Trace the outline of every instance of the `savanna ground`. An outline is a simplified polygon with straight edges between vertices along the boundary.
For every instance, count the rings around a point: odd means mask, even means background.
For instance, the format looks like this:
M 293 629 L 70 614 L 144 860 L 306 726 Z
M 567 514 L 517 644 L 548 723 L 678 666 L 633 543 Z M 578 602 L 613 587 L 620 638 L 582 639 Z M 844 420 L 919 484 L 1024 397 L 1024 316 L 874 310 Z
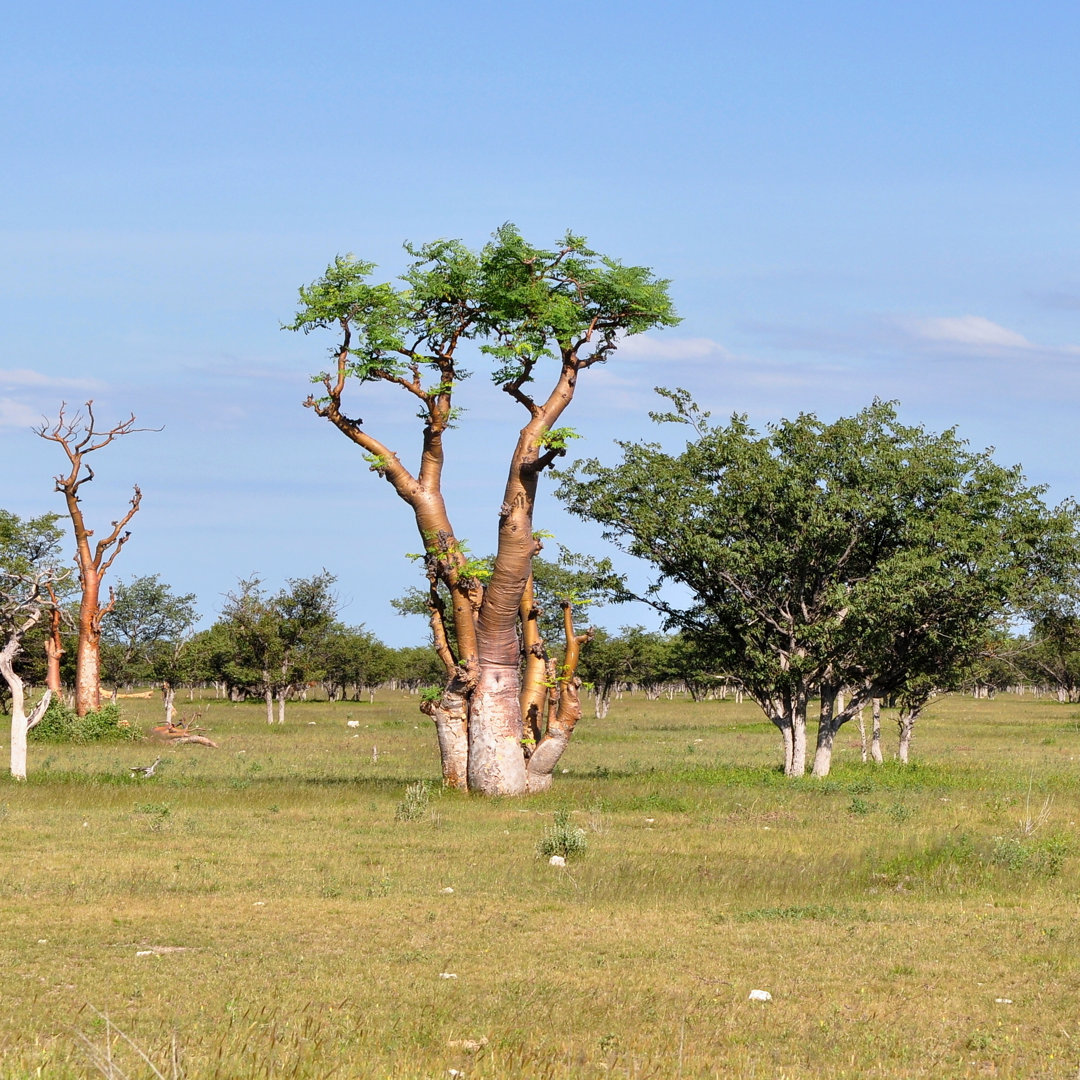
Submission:
M 266 727 L 261 706 L 212 702 L 204 720 L 222 748 L 169 747 L 154 778 L 131 780 L 128 767 L 154 760 L 150 746 L 32 746 L 29 783 L 0 782 L 0 1075 L 7 1077 L 620 1077 L 1076 1077 L 1080 1071 L 1080 844 L 1080 721 L 1077 707 L 1029 698 L 949 699 L 932 707 L 916 731 L 913 768 L 862 766 L 854 727 L 843 728 L 833 777 L 790 782 L 776 771 L 780 738 L 751 705 L 623 698 L 605 721 L 583 720 L 551 793 L 522 800 L 484 800 L 439 792 L 434 732 L 408 695 L 383 694 L 373 703 L 295 703 L 284 726 Z M 558 869 L 536 850 L 560 808 L 586 833 L 587 851 Z M 407 785 L 430 780 L 431 801 L 401 820 Z M 131 720 L 157 720 L 158 702 L 129 703 Z M 748 1001 L 751 989 L 769 990 L 771 1003 Z M 886 719 L 886 749 L 894 750 L 894 726 Z

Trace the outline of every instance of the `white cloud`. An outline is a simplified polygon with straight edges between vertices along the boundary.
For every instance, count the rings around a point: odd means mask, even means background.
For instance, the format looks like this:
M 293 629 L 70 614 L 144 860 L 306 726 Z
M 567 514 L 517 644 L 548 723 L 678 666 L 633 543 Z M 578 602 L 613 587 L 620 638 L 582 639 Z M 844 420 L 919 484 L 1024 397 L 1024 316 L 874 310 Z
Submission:
M 25 387 L 91 390 L 100 388 L 103 384 L 93 379 L 58 377 L 23 368 L 24 369 L 0 369 L 0 386 L 8 388 L 20 388 Z
M 709 338 L 654 338 L 648 335 L 638 335 L 624 338 L 620 343 L 617 355 L 627 359 L 666 360 L 677 362 L 686 362 L 729 357 L 730 353 L 719 343 Z
M 3 396 L 0 400 L 0 427 L 26 427 L 35 426 L 41 422 L 41 416 L 24 403 Z
M 943 317 L 911 321 L 907 326 L 915 336 L 928 341 L 965 346 L 1019 349 L 1031 349 L 1037 347 L 1024 336 L 983 317 L 974 315 L 965 315 L 957 317 Z

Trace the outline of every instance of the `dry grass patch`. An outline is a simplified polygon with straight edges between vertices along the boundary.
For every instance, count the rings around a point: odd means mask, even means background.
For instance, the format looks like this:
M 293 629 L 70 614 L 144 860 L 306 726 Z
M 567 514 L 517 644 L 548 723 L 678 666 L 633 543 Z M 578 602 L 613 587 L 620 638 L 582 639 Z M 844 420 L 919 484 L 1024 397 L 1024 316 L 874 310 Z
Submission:
M 623 701 L 604 723 L 585 722 L 554 792 L 519 802 L 471 799 L 439 790 L 433 738 L 405 697 L 365 705 L 298 705 L 285 727 L 266 728 L 255 707 L 210 708 L 209 721 L 221 749 L 169 748 L 161 774 L 148 782 L 129 778 L 147 747 L 35 748 L 28 785 L 0 784 L 0 996 L 0 1076 L 97 1076 L 87 1046 L 112 1049 L 129 1076 L 152 1076 L 121 1030 L 164 1076 L 431 1077 L 713 1077 L 953 1076 L 1074 1077 L 1080 1064 L 1080 942 L 1073 918 L 1080 887 L 1074 841 L 1080 805 L 1071 757 L 1080 745 L 1065 708 L 1029 701 L 945 702 L 920 733 L 918 768 L 866 770 L 848 750 L 827 782 L 788 782 L 769 766 L 777 751 L 773 729 L 731 703 Z M 558 810 L 588 838 L 585 855 L 557 869 L 536 853 Z M 431 785 L 420 813 L 400 815 L 408 786 Z M 344 713 L 369 725 L 355 740 Z M 774 995 L 767 1005 L 747 1000 L 758 987 Z M 1031 833 L 1023 823 L 1046 806 L 1046 816 Z

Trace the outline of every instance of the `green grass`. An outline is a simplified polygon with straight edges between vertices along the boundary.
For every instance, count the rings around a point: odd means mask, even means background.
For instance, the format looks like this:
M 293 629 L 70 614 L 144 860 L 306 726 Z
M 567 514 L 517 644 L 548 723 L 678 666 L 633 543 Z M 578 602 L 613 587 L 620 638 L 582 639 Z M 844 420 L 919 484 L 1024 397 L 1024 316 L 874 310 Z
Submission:
M 523 800 L 480 800 L 440 791 L 434 732 L 408 695 L 383 695 L 374 703 L 296 703 L 285 726 L 266 727 L 259 706 L 212 702 L 203 721 L 222 748 L 169 747 L 155 778 L 132 780 L 129 767 L 154 760 L 150 745 L 32 745 L 28 784 L 0 783 L 0 1077 L 102 1076 L 109 1046 L 119 1075 L 154 1076 L 140 1049 L 162 1076 L 211 1077 L 490 1077 L 1075 1077 L 1080 1069 L 1080 866 L 1077 708 L 1034 699 L 944 700 L 919 721 L 912 768 L 862 766 L 854 728 L 842 730 L 832 777 L 791 782 L 778 772 L 779 736 L 749 705 L 623 698 L 605 721 L 583 720 L 551 793 Z M 539 855 L 559 813 L 588 839 L 584 854 L 556 868 Z M 124 712 L 135 723 L 157 720 L 156 702 L 131 702 Z M 748 1001 L 751 988 L 771 991 L 770 1004 Z

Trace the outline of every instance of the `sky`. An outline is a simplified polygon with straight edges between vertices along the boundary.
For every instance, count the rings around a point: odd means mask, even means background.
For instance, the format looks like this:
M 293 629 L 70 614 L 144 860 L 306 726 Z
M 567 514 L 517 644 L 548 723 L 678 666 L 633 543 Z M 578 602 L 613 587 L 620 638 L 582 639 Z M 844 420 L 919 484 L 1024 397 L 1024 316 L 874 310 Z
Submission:
M 1053 503 L 1080 493 L 1080 64 L 1080 7 L 1068 2 L 710 2 L 374 3 L 87 3 L 60 1 L 10 10 L 0 45 L 0 506 L 25 516 L 64 509 L 52 481 L 66 464 L 59 447 L 34 435 L 34 427 L 92 398 L 99 422 L 109 425 L 135 414 L 140 431 L 99 452 L 82 504 L 89 524 L 104 536 L 138 482 L 144 498 L 112 580 L 156 573 L 212 619 L 237 579 L 257 573 L 271 589 L 326 568 L 336 575 L 342 617 L 399 646 L 424 640 L 423 621 L 398 617 L 388 602 L 419 579 L 406 554 L 420 546 L 408 511 L 340 434 L 301 405 L 332 339 L 286 333 L 299 286 L 317 278 L 337 253 L 355 252 L 391 281 L 407 264 L 401 244 L 453 237 L 479 247 L 506 220 L 537 245 L 553 245 L 569 227 L 601 251 L 669 278 L 681 326 L 627 341 L 612 362 L 585 373 L 566 421 L 582 434 L 573 451 L 614 462 L 613 440 L 659 437 L 648 417 L 657 385 L 686 387 L 716 418 L 744 412 L 757 427 L 806 410 L 831 420 L 881 398 L 898 400 L 903 421 L 948 428 L 1047 487 Z M 477 554 L 492 550 L 510 450 L 523 417 L 478 371 L 458 399 L 468 411 L 448 447 L 447 495 L 455 528 Z M 419 430 L 408 403 L 365 387 L 346 402 L 407 464 L 417 456 Z M 575 550 L 605 553 L 597 532 L 563 513 L 544 484 L 535 523 Z M 651 622 L 644 611 L 624 607 L 599 615 L 609 626 Z

